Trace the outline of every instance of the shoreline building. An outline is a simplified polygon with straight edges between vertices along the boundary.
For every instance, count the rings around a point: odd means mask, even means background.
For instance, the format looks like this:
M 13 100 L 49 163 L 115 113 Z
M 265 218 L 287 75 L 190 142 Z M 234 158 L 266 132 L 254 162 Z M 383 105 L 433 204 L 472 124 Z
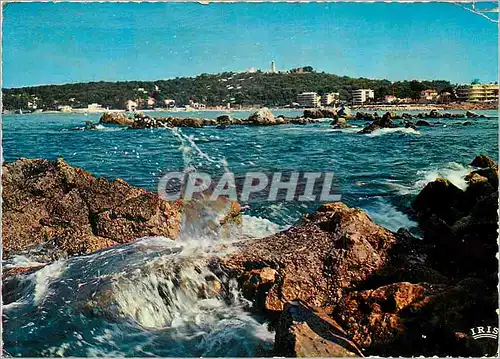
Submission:
M 499 98 L 499 84 L 473 84 L 471 85 L 462 86 L 456 89 L 456 93 L 458 101 L 471 102 L 497 102 Z
M 340 94 L 337 92 L 334 92 L 330 93 L 324 93 L 321 97 L 321 104 L 322 106 L 326 106 L 339 103 L 340 99 Z
M 420 100 L 423 102 L 434 101 L 438 96 L 438 92 L 434 89 L 427 89 L 420 92 Z
M 354 90 L 352 93 L 353 99 L 353 103 L 356 105 L 360 105 L 364 103 L 368 100 L 370 99 L 374 99 L 374 90 L 370 89 L 357 89 L 359 90 Z
M 320 102 L 321 98 L 316 92 L 304 92 L 302 93 L 297 95 L 297 101 L 301 106 L 308 107 L 319 107 Z

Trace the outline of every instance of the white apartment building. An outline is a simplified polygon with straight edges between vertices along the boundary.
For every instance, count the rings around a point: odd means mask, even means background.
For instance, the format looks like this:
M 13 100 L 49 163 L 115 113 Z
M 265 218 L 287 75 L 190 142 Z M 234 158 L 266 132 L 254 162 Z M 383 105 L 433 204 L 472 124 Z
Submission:
M 297 95 L 297 101 L 301 106 L 308 107 L 319 107 L 321 97 L 315 92 L 303 92 L 303 93 Z
M 374 99 L 374 90 L 370 89 L 357 89 L 359 90 L 354 90 L 352 93 L 353 98 L 353 102 L 355 105 L 359 105 L 364 103 L 369 99 Z
M 479 102 L 497 102 L 499 93 L 499 84 L 473 84 L 469 86 L 463 86 L 456 89 L 456 93 L 458 101 Z
M 327 106 L 329 105 L 338 103 L 340 100 L 340 95 L 338 92 L 334 92 L 332 93 L 326 93 L 321 96 L 321 105 L 323 106 Z

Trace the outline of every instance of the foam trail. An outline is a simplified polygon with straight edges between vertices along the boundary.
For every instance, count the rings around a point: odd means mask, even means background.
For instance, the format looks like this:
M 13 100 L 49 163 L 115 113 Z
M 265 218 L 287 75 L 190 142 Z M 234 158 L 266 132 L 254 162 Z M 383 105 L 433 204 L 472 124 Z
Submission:
M 382 135 L 398 133 L 405 134 L 420 135 L 420 132 L 412 128 L 409 128 L 400 127 L 396 128 L 384 128 L 378 129 L 372 132 L 373 133 L 366 134 L 366 136 L 373 137 L 377 137 Z
M 421 190 L 427 184 L 439 178 L 444 178 L 448 180 L 460 189 L 465 190 L 467 187 L 467 183 L 464 177 L 470 172 L 470 168 L 455 162 L 450 162 L 445 164 L 441 167 L 434 168 L 417 172 L 417 175 L 425 177 L 414 183 L 414 189 L 417 191 Z

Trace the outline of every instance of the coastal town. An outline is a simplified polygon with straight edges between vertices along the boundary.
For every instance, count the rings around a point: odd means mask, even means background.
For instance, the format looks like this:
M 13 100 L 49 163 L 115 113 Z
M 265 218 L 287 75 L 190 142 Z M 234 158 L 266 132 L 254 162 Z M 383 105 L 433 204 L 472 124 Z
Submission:
M 57 112 L 90 112 L 123 111 L 134 112 L 138 110 L 145 111 L 161 111 L 250 110 L 263 107 L 292 109 L 349 106 L 355 109 L 376 110 L 425 110 L 434 108 L 441 109 L 497 109 L 499 90 L 499 83 L 482 83 L 477 79 L 468 84 L 460 84 L 444 86 L 440 81 L 435 82 L 442 88 L 425 87 L 426 82 L 415 80 L 409 82 L 410 92 L 406 91 L 406 96 L 397 94 L 402 93 L 398 83 L 393 83 L 386 80 L 371 80 L 375 81 L 384 81 L 384 87 L 372 88 L 359 86 L 365 82 L 360 80 L 360 85 L 345 86 L 341 91 L 335 91 L 309 89 L 301 92 L 299 88 L 286 87 L 287 94 L 282 100 L 268 103 L 267 99 L 251 99 L 249 103 L 244 103 L 245 91 L 245 83 L 251 83 L 255 76 L 265 76 L 272 79 L 295 77 L 303 80 L 307 75 L 328 76 L 330 74 L 316 73 L 310 65 L 282 72 L 276 70 L 276 64 L 272 60 L 269 70 L 265 72 L 252 68 L 240 73 L 227 73 L 216 75 L 219 88 L 213 90 L 211 85 L 206 85 L 206 91 L 226 92 L 225 99 L 208 101 L 207 96 L 186 92 L 184 96 L 185 100 L 176 99 L 175 92 L 163 89 L 155 82 L 147 86 L 133 88 L 127 93 L 128 97 L 120 101 L 115 99 L 112 106 L 97 101 L 89 103 L 73 96 L 64 100 L 55 99 L 49 103 L 36 94 L 36 88 L 22 89 L 12 89 L 13 94 L 9 94 L 9 89 L 5 90 L 4 113 Z M 201 82 L 206 74 L 190 80 Z M 342 87 L 333 83 L 328 88 Z M 73 84 L 83 86 L 88 84 Z M 284 91 L 282 88 L 274 91 Z

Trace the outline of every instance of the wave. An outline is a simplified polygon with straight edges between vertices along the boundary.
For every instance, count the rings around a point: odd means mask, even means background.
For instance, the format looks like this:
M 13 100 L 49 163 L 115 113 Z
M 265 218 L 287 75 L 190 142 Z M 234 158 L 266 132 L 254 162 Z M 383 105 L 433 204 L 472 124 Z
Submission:
M 420 132 L 412 128 L 396 127 L 398 128 L 384 128 L 378 129 L 372 132 L 373 133 L 366 134 L 366 136 L 373 137 L 377 137 L 382 135 L 398 133 L 404 134 L 419 135 L 420 135 Z
M 281 226 L 265 218 L 260 217 L 256 216 L 243 215 L 242 226 L 242 234 L 245 236 L 255 238 L 263 238 L 274 234 L 284 230 L 288 227 L 286 226 Z
M 411 219 L 404 213 L 398 209 L 392 204 L 382 200 L 378 200 L 370 205 L 364 208 L 373 220 L 378 224 L 392 231 L 396 231 L 400 228 L 406 228 L 410 229 L 418 226 L 417 222 L 416 222 Z
M 417 172 L 417 175 L 424 177 L 414 183 L 413 187 L 416 191 L 420 191 L 423 188 L 429 183 L 439 178 L 443 178 L 448 180 L 460 189 L 465 190 L 467 187 L 467 183 L 464 177 L 470 172 L 470 167 L 461 165 L 461 164 L 454 162 L 448 162 L 441 167 L 437 167 L 425 170 L 421 170 Z
M 404 196 L 409 195 L 416 195 L 429 183 L 434 181 L 438 178 L 443 178 L 448 180 L 460 189 L 465 190 L 468 185 L 464 177 L 470 172 L 471 168 L 470 166 L 465 166 L 455 162 L 449 162 L 439 166 L 417 171 L 416 175 L 418 179 L 408 184 L 397 183 L 393 181 L 386 183 L 389 187 L 394 189 L 397 193 Z
M 213 253 L 206 252 L 203 247 L 197 247 L 198 239 L 193 237 L 191 246 L 162 237 L 146 237 L 133 242 L 83 256 L 55 262 L 20 280 L 35 282 L 35 288 L 30 291 L 34 300 L 13 305 L 4 314 L 8 330 L 33 330 L 28 337 L 7 343 L 6 348 L 12 355 L 33 356 L 38 353 L 71 356 L 85 356 L 98 352 L 103 355 L 136 356 L 150 355 L 183 357 L 188 356 L 222 356 L 229 353 L 233 356 L 256 356 L 259 348 L 271 348 L 275 335 L 248 312 L 249 302 L 242 298 L 235 282 L 220 278 L 210 269 L 209 258 L 213 258 Z M 63 344 L 58 335 L 70 322 L 72 335 L 66 335 Z M 42 342 L 37 348 L 27 344 Z M 222 243 L 214 242 L 212 247 L 217 248 Z

